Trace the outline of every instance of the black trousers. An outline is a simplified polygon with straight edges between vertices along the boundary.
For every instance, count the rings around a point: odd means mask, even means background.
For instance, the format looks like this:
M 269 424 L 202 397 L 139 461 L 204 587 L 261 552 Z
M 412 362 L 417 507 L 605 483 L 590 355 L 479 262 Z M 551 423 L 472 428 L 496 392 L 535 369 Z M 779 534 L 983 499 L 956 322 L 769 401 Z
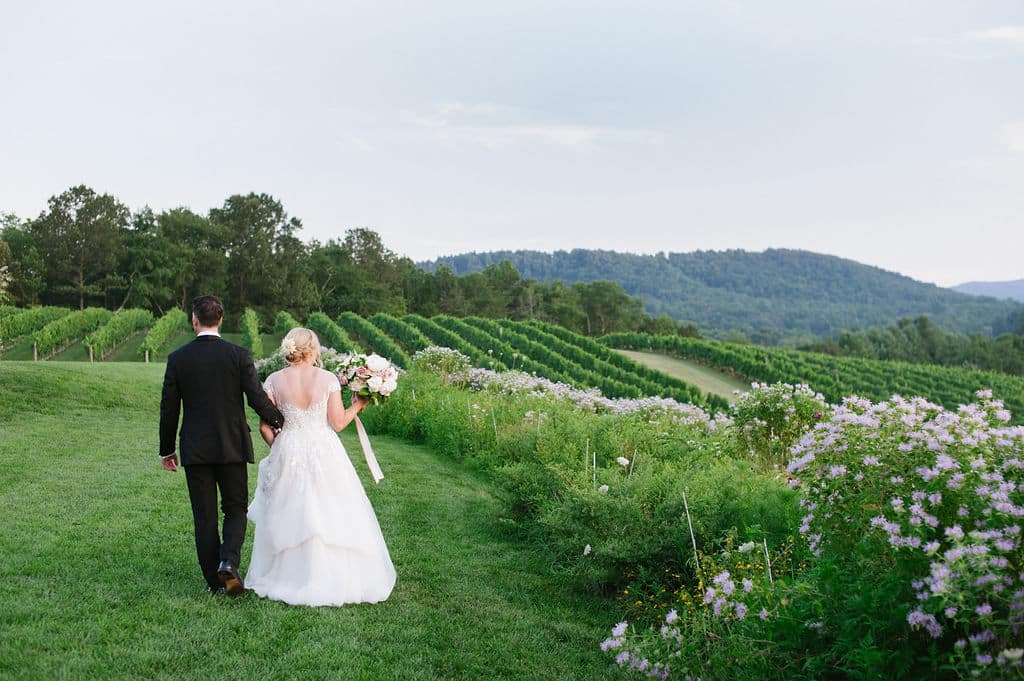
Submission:
M 220 587 L 217 571 L 220 561 L 228 561 L 239 569 L 241 550 L 246 531 L 248 499 L 247 463 L 229 463 L 225 464 L 196 464 L 184 466 L 186 480 L 193 512 L 197 555 L 204 577 L 211 587 Z M 223 514 L 223 543 L 218 531 L 218 513 L 217 509 L 218 489 L 220 493 L 221 507 Z

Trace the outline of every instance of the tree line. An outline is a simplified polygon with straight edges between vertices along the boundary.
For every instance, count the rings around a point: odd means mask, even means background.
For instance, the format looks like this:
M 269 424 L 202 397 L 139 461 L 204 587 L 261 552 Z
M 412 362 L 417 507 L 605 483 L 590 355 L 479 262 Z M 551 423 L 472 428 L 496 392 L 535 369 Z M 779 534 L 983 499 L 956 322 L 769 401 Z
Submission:
M 1024 375 L 1024 336 L 1018 335 L 1024 328 L 1013 333 L 1006 332 L 994 337 L 981 334 L 964 334 L 947 332 L 932 323 L 927 317 L 921 316 L 913 319 L 904 318 L 891 325 L 844 333 L 822 341 L 805 345 L 801 349 L 825 353 L 833 355 L 940 365 Z
M 242 310 L 253 308 L 268 327 L 278 311 L 287 310 L 302 320 L 316 310 L 335 318 L 346 310 L 367 317 L 376 313 L 544 320 L 592 337 L 622 330 L 698 336 L 697 329 L 662 315 L 656 318 L 645 312 L 641 299 L 628 295 L 618 283 L 604 280 L 566 284 L 559 281 L 543 282 L 523 277 L 509 261 L 497 262 L 478 272 L 459 276 L 444 265 L 429 272 L 387 248 L 378 233 L 363 227 L 348 229 L 338 239 L 302 241 L 300 220 L 288 215 L 280 201 L 265 193 L 235 194 L 204 214 L 183 207 L 157 212 L 147 207 L 134 212 L 114 197 L 80 184 L 50 198 L 38 217 L 26 220 L 9 213 L 0 214 L 0 303 L 25 307 L 39 305 L 147 309 L 159 316 L 173 309 L 186 309 L 193 297 L 210 292 L 221 295 L 230 314 L 227 324 L 233 329 Z

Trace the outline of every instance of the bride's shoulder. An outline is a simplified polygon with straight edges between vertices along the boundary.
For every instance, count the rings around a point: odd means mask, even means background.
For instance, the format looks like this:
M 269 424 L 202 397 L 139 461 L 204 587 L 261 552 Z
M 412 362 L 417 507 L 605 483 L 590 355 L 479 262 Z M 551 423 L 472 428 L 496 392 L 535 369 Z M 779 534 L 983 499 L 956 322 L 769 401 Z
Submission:
M 320 370 L 320 377 L 326 384 L 329 391 L 340 390 L 340 382 L 338 376 L 332 372 L 321 368 Z

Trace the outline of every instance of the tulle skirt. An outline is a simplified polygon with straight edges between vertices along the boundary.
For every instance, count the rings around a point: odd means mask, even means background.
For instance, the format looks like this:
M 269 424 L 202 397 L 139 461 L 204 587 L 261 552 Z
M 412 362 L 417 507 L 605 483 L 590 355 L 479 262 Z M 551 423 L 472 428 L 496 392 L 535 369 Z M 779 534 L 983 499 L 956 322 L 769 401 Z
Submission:
M 296 605 L 321 606 L 379 602 L 388 598 L 396 581 L 396 574 L 374 511 L 342 444 L 333 431 L 326 427 L 291 429 L 286 427 L 274 442 L 270 455 L 259 464 L 257 489 L 249 509 L 249 517 L 256 527 L 246 586 L 261 596 Z

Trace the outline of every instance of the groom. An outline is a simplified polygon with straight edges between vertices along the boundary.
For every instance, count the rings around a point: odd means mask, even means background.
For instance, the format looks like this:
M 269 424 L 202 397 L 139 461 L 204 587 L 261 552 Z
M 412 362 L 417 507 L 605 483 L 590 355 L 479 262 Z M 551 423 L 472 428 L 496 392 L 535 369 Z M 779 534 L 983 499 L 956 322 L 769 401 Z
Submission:
M 192 306 L 192 323 L 196 339 L 168 355 L 160 408 L 160 451 L 163 468 L 172 472 L 178 470 L 179 454 L 175 447 L 175 435 L 182 403 L 185 410 L 180 432 L 180 463 L 184 468 L 194 519 L 196 548 L 201 569 L 211 591 L 238 595 L 245 590 L 238 571 L 242 546 L 246 530 L 248 499 L 247 463 L 254 463 L 253 447 L 243 404 L 243 393 L 256 413 L 273 428 L 278 429 L 283 425 L 283 416 L 263 391 L 258 379 L 251 354 L 243 348 L 222 340 L 218 330 L 222 322 L 224 309 L 220 298 L 202 295 L 194 300 Z M 218 533 L 217 493 L 219 489 L 223 514 L 223 543 Z

